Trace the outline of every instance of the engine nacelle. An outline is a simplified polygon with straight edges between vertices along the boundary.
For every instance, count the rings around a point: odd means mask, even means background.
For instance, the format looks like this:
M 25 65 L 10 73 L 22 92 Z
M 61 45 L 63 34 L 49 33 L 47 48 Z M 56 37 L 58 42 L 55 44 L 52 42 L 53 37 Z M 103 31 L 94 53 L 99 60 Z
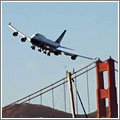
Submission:
M 57 52 L 55 52 L 54 55 L 58 56 L 60 54 Z
M 22 40 L 20 41 L 25 42 L 27 38 L 25 37 L 20 39 Z
M 15 36 L 15 38 L 18 34 L 18 32 L 13 32 L 13 36 Z
M 75 60 L 77 56 L 75 55 L 70 57 L 72 58 L 70 59 Z

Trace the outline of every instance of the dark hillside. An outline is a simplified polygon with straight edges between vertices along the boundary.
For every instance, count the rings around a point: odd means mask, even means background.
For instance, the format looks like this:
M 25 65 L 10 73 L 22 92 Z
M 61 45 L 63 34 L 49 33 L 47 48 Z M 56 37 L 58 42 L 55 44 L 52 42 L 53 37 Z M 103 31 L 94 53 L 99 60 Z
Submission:
M 13 107 L 5 112 L 3 112 L 3 118 L 41 118 L 39 117 L 48 118 L 70 118 L 73 116 L 69 113 L 65 113 L 67 112 L 60 111 L 56 109 L 51 108 L 46 106 L 34 104 L 31 104 L 26 103 L 19 105 L 18 103 L 16 107 Z M 94 118 L 96 117 L 96 112 L 92 113 L 88 116 Z M 85 118 L 85 116 L 83 115 L 77 115 L 77 118 Z M 3 110 L 7 108 L 7 107 L 11 107 L 9 106 L 5 107 L 4 106 Z M 16 105 L 11 105 L 14 106 Z

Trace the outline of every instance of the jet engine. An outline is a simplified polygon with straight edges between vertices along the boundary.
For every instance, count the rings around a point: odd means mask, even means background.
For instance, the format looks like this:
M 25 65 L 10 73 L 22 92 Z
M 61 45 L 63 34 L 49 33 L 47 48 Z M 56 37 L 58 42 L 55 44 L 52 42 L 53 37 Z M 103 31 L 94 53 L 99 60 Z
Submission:
M 13 36 L 15 36 L 15 38 L 18 34 L 18 32 L 13 32 Z
M 20 41 L 25 42 L 27 38 L 25 37 L 24 37 L 20 39 L 22 40 Z
M 55 52 L 54 55 L 58 56 L 60 54 L 57 52 Z
M 75 55 L 70 57 L 72 58 L 70 59 L 75 60 L 77 56 Z
M 57 50 L 59 51 L 55 51 L 54 54 L 55 55 L 57 56 L 61 54 L 61 51 Z

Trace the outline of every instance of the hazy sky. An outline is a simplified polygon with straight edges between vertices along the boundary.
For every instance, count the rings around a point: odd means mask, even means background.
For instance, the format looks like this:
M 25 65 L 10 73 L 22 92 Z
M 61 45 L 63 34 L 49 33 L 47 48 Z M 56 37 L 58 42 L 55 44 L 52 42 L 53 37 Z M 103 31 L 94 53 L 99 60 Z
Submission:
M 72 71 L 74 67 L 77 70 L 93 61 L 79 58 L 75 61 L 71 61 L 70 57 L 64 56 L 56 56 L 52 55 L 49 57 L 46 55 L 37 51 L 37 48 L 34 52 L 30 47 L 31 45 L 29 42 L 23 43 L 20 41 L 21 37 L 13 37 L 12 35 L 13 31 L 8 27 L 8 23 L 10 22 L 18 29 L 25 34 L 29 36 L 37 32 L 44 35 L 51 40 L 55 41 L 62 32 L 66 29 L 67 31 L 61 43 L 63 46 L 70 47 L 76 50 L 72 52 L 82 55 L 93 57 L 100 57 L 103 61 L 107 59 L 111 56 L 116 60 L 118 59 L 118 2 L 3 2 L 2 5 L 2 106 L 5 106 L 35 91 L 45 87 L 50 84 L 64 77 L 65 75 L 65 65 L 67 70 Z M 96 79 L 95 70 L 89 74 L 90 95 L 91 111 L 96 110 Z M 86 85 L 86 76 L 84 75 L 78 83 L 79 91 L 84 102 L 86 108 L 87 110 Z M 48 97 L 44 97 L 43 101 L 48 105 L 51 106 L 48 102 L 48 99 L 51 94 L 52 93 L 48 93 Z M 56 96 L 59 91 L 63 91 L 63 86 L 56 92 Z M 59 99 L 63 99 L 63 93 L 61 93 L 61 97 Z M 64 109 L 63 101 L 61 109 Z M 79 108 L 80 114 L 83 111 Z M 60 105 L 57 106 L 60 108 Z

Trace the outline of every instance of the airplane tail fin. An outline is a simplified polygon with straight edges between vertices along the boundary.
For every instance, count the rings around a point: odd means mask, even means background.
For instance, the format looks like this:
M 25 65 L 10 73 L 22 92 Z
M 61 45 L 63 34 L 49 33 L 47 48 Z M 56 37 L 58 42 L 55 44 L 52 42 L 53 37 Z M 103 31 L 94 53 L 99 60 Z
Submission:
M 55 42 L 58 43 L 60 43 L 66 32 L 66 30 L 64 30 L 64 31 L 58 38 Z

